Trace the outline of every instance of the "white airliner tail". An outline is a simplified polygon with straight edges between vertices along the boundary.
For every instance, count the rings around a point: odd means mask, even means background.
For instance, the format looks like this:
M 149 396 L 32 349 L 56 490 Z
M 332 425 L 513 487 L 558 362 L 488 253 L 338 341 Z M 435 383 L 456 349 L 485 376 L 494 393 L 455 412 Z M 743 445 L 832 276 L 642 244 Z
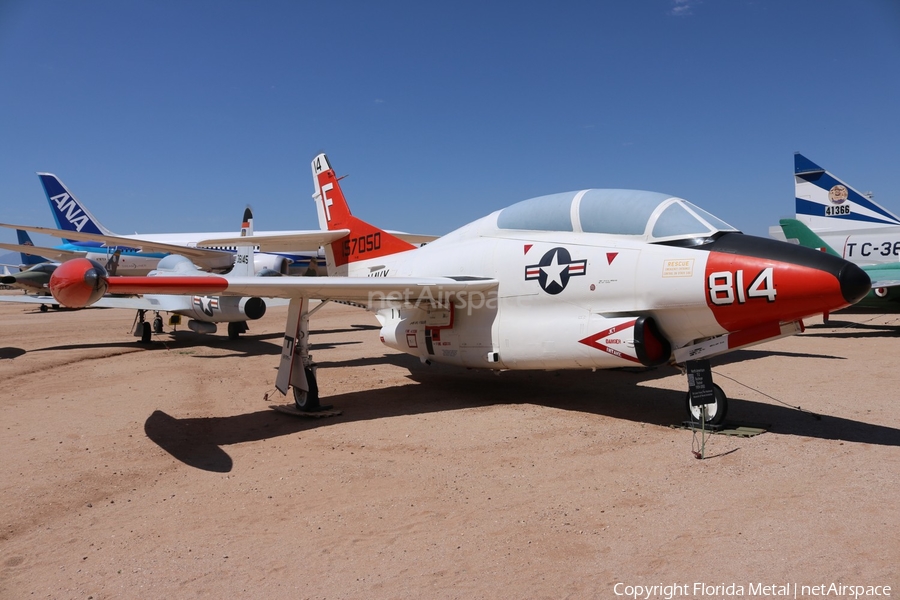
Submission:
M 101 224 L 79 200 L 67 189 L 57 176 L 49 173 L 37 173 L 42 184 L 57 226 L 61 230 L 112 236 L 116 235 Z

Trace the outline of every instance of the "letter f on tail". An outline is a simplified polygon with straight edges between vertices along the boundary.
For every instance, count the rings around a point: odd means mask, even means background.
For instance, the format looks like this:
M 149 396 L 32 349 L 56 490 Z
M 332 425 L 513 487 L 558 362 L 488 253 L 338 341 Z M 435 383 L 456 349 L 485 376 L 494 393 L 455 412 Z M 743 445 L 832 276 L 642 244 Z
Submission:
M 329 274 L 346 274 L 348 264 L 386 256 L 415 249 L 414 245 L 402 240 L 379 228 L 353 216 L 340 187 L 339 180 L 328 161 L 327 156 L 323 153 L 315 157 L 312 162 L 312 173 L 315 186 L 315 193 L 313 197 L 316 203 L 320 228 L 326 230 L 350 229 L 349 235 L 333 242 L 325 248 L 328 262 Z

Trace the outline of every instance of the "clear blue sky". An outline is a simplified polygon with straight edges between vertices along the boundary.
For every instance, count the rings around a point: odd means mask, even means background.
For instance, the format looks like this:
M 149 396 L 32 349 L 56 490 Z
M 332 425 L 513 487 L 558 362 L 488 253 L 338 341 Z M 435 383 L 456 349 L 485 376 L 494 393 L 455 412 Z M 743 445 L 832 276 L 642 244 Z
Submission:
M 764 236 L 779 217 L 793 215 L 793 152 L 799 151 L 900 214 L 900 3 L 896 0 L 667 0 L 568 2 L 366 2 L 5 0 L 0 3 L 0 221 L 51 226 L 53 222 L 35 171 L 55 172 L 107 227 L 119 233 L 236 230 L 244 205 L 253 206 L 257 229 L 316 229 L 309 161 L 325 150 L 341 176 L 354 213 L 385 228 L 441 234 L 513 202 L 549 193 L 594 187 L 647 189 L 685 197 L 748 233 Z M 13 232 L 2 231 L 0 240 L 15 240 Z

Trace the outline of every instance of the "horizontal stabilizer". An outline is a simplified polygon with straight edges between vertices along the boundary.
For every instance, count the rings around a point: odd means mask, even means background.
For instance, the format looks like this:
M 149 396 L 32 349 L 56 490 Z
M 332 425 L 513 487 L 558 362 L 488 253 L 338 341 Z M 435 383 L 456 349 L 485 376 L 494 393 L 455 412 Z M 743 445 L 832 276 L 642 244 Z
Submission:
M 349 228 L 331 231 L 312 230 L 308 231 L 298 231 L 290 234 L 274 235 L 257 234 L 252 236 L 208 239 L 200 241 L 197 245 L 203 247 L 225 247 L 252 244 L 258 248 L 260 252 L 316 251 L 322 246 L 349 234 Z
M 36 256 L 40 256 L 46 259 L 46 261 L 54 261 L 58 262 L 77 257 L 84 256 L 85 252 L 71 251 L 56 248 L 33 246 L 29 246 L 14 244 L 0 243 L 0 248 L 12 251 Z
M 208 269 L 222 269 L 229 268 L 233 263 L 233 256 L 230 252 L 201 248 L 196 248 L 117 236 L 112 236 L 60 230 L 51 228 L 32 226 L 15 225 L 0 223 L 0 227 L 19 229 L 66 239 L 85 242 L 94 242 L 102 244 L 104 248 L 114 248 L 118 247 L 131 249 L 143 252 L 155 252 L 181 255 L 190 259 L 200 267 Z M 84 251 L 92 251 L 89 247 Z

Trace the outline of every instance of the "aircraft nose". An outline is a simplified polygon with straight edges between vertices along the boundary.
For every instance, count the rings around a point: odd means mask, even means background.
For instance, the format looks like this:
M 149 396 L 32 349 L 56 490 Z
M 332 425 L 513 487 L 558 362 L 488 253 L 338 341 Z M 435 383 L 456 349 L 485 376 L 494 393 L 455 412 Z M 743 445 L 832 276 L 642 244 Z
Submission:
M 871 279 L 865 271 L 855 264 L 847 262 L 841 269 L 837 277 L 839 282 L 842 295 L 849 304 L 854 304 L 859 301 L 867 295 L 871 287 Z
M 859 267 L 838 257 L 790 243 L 729 232 L 709 245 L 710 254 L 707 264 L 706 281 L 709 306 L 719 324 L 729 331 L 738 331 L 764 323 L 793 321 L 841 309 L 860 300 L 868 293 L 871 283 L 867 274 Z

